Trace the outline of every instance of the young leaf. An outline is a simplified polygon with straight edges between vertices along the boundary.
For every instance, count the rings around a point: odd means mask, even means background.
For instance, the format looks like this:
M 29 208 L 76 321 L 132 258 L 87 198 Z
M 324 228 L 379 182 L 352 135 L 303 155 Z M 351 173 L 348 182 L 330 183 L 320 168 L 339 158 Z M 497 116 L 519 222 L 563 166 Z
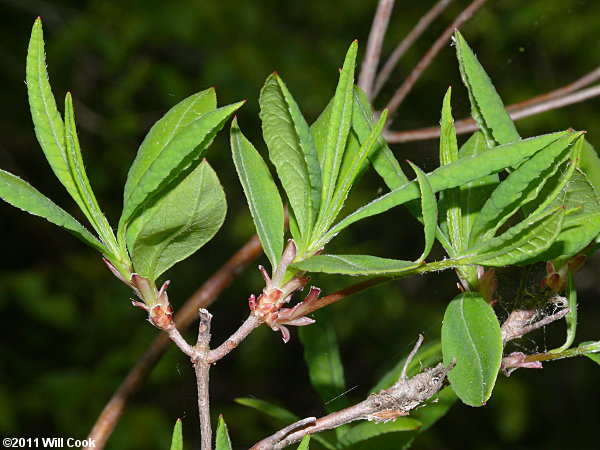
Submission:
M 173 107 L 160 119 L 150 129 L 139 148 L 135 159 L 130 168 L 124 190 L 124 200 L 129 198 L 133 190 L 138 184 L 143 176 L 149 169 L 153 162 L 160 154 L 173 140 L 179 132 L 189 125 L 198 120 L 205 114 L 217 108 L 216 96 L 214 87 L 191 95 Z
M 565 216 L 565 210 L 562 206 L 526 219 L 511 228 L 501 235 L 483 242 L 466 250 L 466 255 L 457 255 L 454 259 L 463 264 L 478 264 L 486 266 L 500 266 L 524 264 L 530 264 L 538 260 L 544 259 L 543 254 L 554 242 L 560 234 Z
M 483 206 L 473 225 L 468 241 L 471 246 L 478 242 L 488 239 L 493 236 L 498 228 L 503 224 L 531 197 L 535 198 L 547 180 L 554 175 L 567 155 L 571 145 L 582 135 L 579 133 L 571 133 L 556 141 L 524 162 L 516 169 L 510 173 L 506 179 L 497 187 Z
M 154 282 L 159 276 L 175 264 L 193 254 L 214 236 L 223 223 L 227 209 L 225 194 L 216 174 L 205 159 L 197 168 L 180 181 L 176 180 L 170 190 L 163 191 L 160 197 L 146 205 L 143 211 L 133 219 L 127 231 L 127 243 L 136 272 Z
M 300 339 L 304 348 L 304 358 L 308 368 L 310 380 L 312 385 L 325 405 L 325 409 L 330 413 L 344 408 L 348 405 L 345 397 L 337 398 L 344 393 L 345 389 L 344 373 L 334 328 L 330 317 L 327 311 L 321 310 L 315 323 L 307 327 L 299 327 L 298 331 Z
M 111 256 L 111 254 L 105 246 L 84 227 L 70 215 L 26 182 L 18 177 L 4 170 L 0 170 L 0 198 L 14 206 L 33 215 L 39 216 L 65 229 L 85 243 L 106 256 Z
M 448 374 L 448 378 L 454 391 L 463 402 L 471 406 L 483 406 L 491 395 L 501 364 L 503 347 L 502 342 L 502 335 L 499 323 L 493 310 L 478 293 L 463 293 L 454 299 L 448 306 L 445 313 L 442 328 L 442 349 L 444 364 L 448 366 L 453 360 L 457 363 Z
M 403 172 L 398 162 L 389 148 L 384 138 L 381 135 L 377 140 L 376 148 L 369 155 L 369 159 L 377 173 L 380 175 L 389 189 L 395 189 L 403 185 L 409 181 Z M 373 114 L 371 106 L 365 94 L 360 87 L 355 85 L 354 88 L 354 97 L 352 121 L 352 127 L 362 145 L 367 139 L 375 125 L 373 119 Z
M 44 153 L 54 173 L 81 209 L 86 212 L 85 202 L 78 191 L 69 166 L 66 152 L 64 126 L 61 116 L 57 109 L 56 102 L 50 86 L 46 66 L 42 25 L 41 17 L 35 21 L 32 31 L 28 49 L 26 67 L 26 81 L 30 108 L 37 138 Z
M 323 177 L 319 218 L 317 224 L 321 222 L 321 217 L 329 214 L 331 201 L 337 185 L 337 180 L 351 123 L 352 115 L 354 72 L 358 43 L 354 41 L 347 52 L 334 97 L 328 124 L 328 132 L 324 150 L 321 156 L 321 165 Z
M 261 109 L 260 116 L 262 121 L 263 135 L 269 151 L 269 156 L 276 168 L 279 177 L 286 192 L 302 235 L 308 239 L 319 210 L 321 191 L 321 170 L 316 150 L 309 127 L 293 97 L 277 74 L 271 74 L 262 89 L 259 101 Z
M 207 113 L 180 130 L 156 156 L 141 176 L 137 182 L 132 181 L 129 196 L 125 199 L 123 211 L 119 224 L 119 235 L 123 236 L 126 226 L 133 217 L 143 206 L 145 202 L 149 201 L 176 178 L 182 170 L 188 168 L 190 164 L 194 165 L 198 164 L 206 149 L 217 133 L 231 116 L 244 102 L 234 104 L 223 107 Z
M 596 192 L 600 192 L 600 159 L 594 147 L 584 138 L 579 165 L 579 167 L 586 176 Z
M 293 264 L 293 267 L 310 272 L 320 272 L 332 274 L 361 275 L 400 275 L 405 272 L 409 272 L 422 264 L 409 261 L 405 261 L 378 257 L 366 255 L 318 255 Z
M 228 429 L 222 415 L 219 415 L 215 443 L 215 450 L 232 450 L 232 446 L 228 432 Z
M 311 435 L 309 434 L 305 436 L 304 437 L 297 448 L 297 450 L 309 450 L 309 446 Z
M 566 131 L 536 137 L 488 149 L 481 153 L 439 168 L 428 174 L 428 179 L 434 192 L 458 186 L 516 165 L 542 149 L 559 138 L 570 132 Z M 379 214 L 399 205 L 415 199 L 420 196 L 417 182 L 413 181 L 376 199 L 348 216 L 333 227 L 314 246 L 321 248 L 334 236 L 348 226 L 355 222 L 371 216 Z
M 409 163 L 415 172 L 417 176 L 420 192 L 422 217 L 424 226 L 425 240 L 425 248 L 422 255 L 416 262 L 421 263 L 429 255 L 435 239 L 437 224 L 437 204 L 434 192 L 429 182 L 425 173 L 415 165 L 409 161 Z
M 65 101 L 65 133 L 66 153 L 69 166 L 80 197 L 83 201 L 83 208 L 82 210 L 92 225 L 103 241 L 115 254 L 120 253 L 112 229 L 100 208 L 93 192 L 87 176 L 83 162 L 76 129 L 72 99 L 70 93 L 67 93 Z
M 176 422 L 173 432 L 170 450 L 183 450 L 183 446 L 182 425 L 182 420 L 180 417 Z
M 577 326 L 577 294 L 573 274 L 570 269 L 568 272 L 566 294 L 570 311 L 565 317 L 567 325 L 567 335 L 565 343 L 560 347 L 550 351 L 553 352 L 561 352 L 569 348 L 573 344 L 575 337 Z
M 514 125 L 490 79 L 461 34 L 456 30 L 454 38 L 461 75 L 464 83 L 467 88 L 472 108 L 472 115 L 485 136 L 489 147 L 496 145 L 517 141 L 520 137 Z
M 283 252 L 284 218 L 283 204 L 276 185 L 265 162 L 253 146 L 245 137 L 238 127 L 237 120 L 234 119 L 231 129 L 231 145 L 235 166 L 246 196 L 256 229 L 265 253 L 269 259 L 273 268 L 275 268 Z
M 342 448 L 351 446 L 359 442 L 363 441 L 388 433 L 409 431 L 418 429 L 421 425 L 421 422 L 412 418 L 401 417 L 392 422 L 384 423 L 362 422 L 349 429 L 339 440 L 339 444 Z

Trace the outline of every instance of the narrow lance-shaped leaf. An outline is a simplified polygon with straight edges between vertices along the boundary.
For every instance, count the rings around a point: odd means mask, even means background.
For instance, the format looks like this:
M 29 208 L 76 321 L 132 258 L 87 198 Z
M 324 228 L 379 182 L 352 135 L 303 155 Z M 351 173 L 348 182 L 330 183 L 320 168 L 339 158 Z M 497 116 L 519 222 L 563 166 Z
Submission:
M 320 212 L 317 227 L 320 225 L 321 217 L 328 215 L 333 194 L 336 188 L 337 179 L 342 160 L 347 138 L 351 123 L 352 115 L 354 72 L 358 43 L 354 41 L 347 52 L 336 90 L 331 111 L 325 148 L 321 158 L 321 165 L 323 177 Z
M 228 428 L 224 420 L 222 415 L 219 415 L 215 443 L 215 450 L 232 450 L 232 446 L 230 438 L 228 432 Z
M 445 313 L 442 328 L 442 349 L 444 364 L 448 365 L 455 360 L 456 364 L 448 374 L 448 378 L 454 391 L 463 402 L 471 406 L 483 406 L 490 397 L 500 368 L 503 350 L 501 329 L 493 310 L 478 293 L 464 293 L 455 298 L 448 306 Z
M 368 421 L 364 421 L 351 427 L 339 440 L 340 445 L 342 448 L 349 447 L 357 443 L 362 442 L 387 433 L 400 432 L 404 432 L 417 429 L 422 425 L 421 422 L 413 418 L 400 417 L 392 422 L 384 423 L 376 423 Z
M 284 218 L 283 204 L 276 185 L 265 162 L 253 146 L 245 137 L 238 127 L 237 120 L 234 119 L 231 129 L 231 145 L 235 166 L 241 183 L 244 190 L 257 232 L 266 255 L 269 259 L 273 268 L 275 268 L 283 252 Z
M 490 79 L 461 34 L 457 30 L 454 38 L 461 75 L 464 83 L 467 88 L 472 108 L 472 115 L 485 136 L 489 147 L 497 144 L 504 144 L 519 140 L 520 136 L 493 85 Z
M 377 146 L 369 155 L 369 159 L 377 173 L 380 175 L 389 189 L 396 189 L 409 181 L 402 170 L 400 165 L 389 148 L 384 138 L 380 135 L 377 141 Z M 375 125 L 373 119 L 373 112 L 366 95 L 360 87 L 355 85 L 354 88 L 354 100 L 352 122 L 352 127 L 358 137 L 361 144 L 367 139 Z
M 411 162 L 409 160 L 409 163 L 417 175 L 417 179 L 419 186 L 421 201 L 421 207 L 425 238 L 425 247 L 423 253 L 417 262 L 422 262 L 429 254 L 434 243 L 435 239 L 437 224 L 437 204 L 434 192 L 425 173 L 419 168 Z
M 261 91 L 260 101 L 263 135 L 269 151 L 269 156 L 276 169 L 292 208 L 301 233 L 304 237 L 308 237 L 318 213 L 321 191 L 321 171 L 317 154 L 309 127 L 293 97 L 277 74 L 272 74 L 267 80 Z
M 178 419 L 174 427 L 171 444 L 170 450 L 183 450 L 183 446 L 182 423 L 182 419 Z
M 532 217 L 528 217 L 499 236 L 488 240 L 466 250 L 466 255 L 455 256 L 458 263 L 473 263 L 488 266 L 502 266 L 518 264 L 530 264 L 540 259 L 546 259 L 541 256 L 554 242 L 559 235 L 562 228 L 565 216 L 565 207 L 558 207 Z
M 124 190 L 124 201 L 129 198 L 133 189 L 137 186 L 143 176 L 157 157 L 182 129 L 201 118 L 205 114 L 216 109 L 217 103 L 214 87 L 191 95 L 174 106 L 160 119 L 150 129 L 139 148 L 135 159 L 130 168 Z
M 64 125 L 50 86 L 46 66 L 42 25 L 41 17 L 34 22 L 29 44 L 26 65 L 26 81 L 30 108 L 37 138 L 44 153 L 54 173 L 81 209 L 85 211 L 85 203 L 78 190 L 68 163 L 64 138 Z
M 4 170 L 0 170 L 0 198 L 12 205 L 33 215 L 39 216 L 65 229 L 93 248 L 107 256 L 112 256 L 107 248 L 83 226 L 70 215 L 26 182 L 18 177 Z
M 428 179 L 434 192 L 458 186 L 518 164 L 569 132 L 559 132 L 551 134 L 544 135 L 492 148 L 473 156 L 459 160 L 455 163 L 441 167 L 428 174 Z M 333 227 L 323 236 L 317 245 L 323 246 L 334 236 L 349 225 L 357 221 L 386 211 L 396 206 L 418 198 L 420 194 L 415 180 L 376 199 L 348 216 Z
M 186 168 L 191 164 L 198 164 L 206 149 L 217 133 L 231 116 L 245 102 L 241 102 L 226 106 L 205 114 L 185 127 L 160 151 L 136 184 L 132 186 L 130 195 L 125 201 L 122 215 L 119 224 L 119 234 L 123 235 L 127 224 L 146 201 L 150 201 L 163 188 L 179 175 L 180 171 Z
M 556 141 L 524 162 L 516 169 L 512 171 L 504 181 L 500 183 L 483 206 L 479 214 L 474 221 L 469 240 L 471 246 L 480 241 L 488 239 L 494 235 L 495 231 L 511 217 L 528 199 L 530 191 L 535 198 L 547 179 L 554 175 L 560 166 L 560 161 L 566 157 L 570 147 L 581 134 L 577 133 L 572 133 Z M 560 194 L 556 192 L 554 196 Z
M 334 274 L 359 275 L 389 275 L 398 276 L 407 273 L 422 265 L 411 261 L 406 261 L 379 257 L 367 255 L 317 255 L 305 260 L 293 264 L 293 267 L 310 272 L 318 272 Z
M 338 398 L 345 390 L 344 372 L 336 337 L 335 331 L 327 311 L 322 310 L 318 314 L 316 322 L 310 326 L 298 328 L 300 339 L 304 348 L 304 358 L 308 368 L 310 380 L 312 385 L 325 405 L 325 409 L 330 413 L 345 408 L 347 404 L 347 398 L 343 397 Z
M 297 450 L 309 450 L 309 446 L 311 435 L 309 434 L 305 436 L 304 436 L 297 448 Z
M 577 326 L 577 292 L 572 271 L 569 268 L 567 279 L 566 295 L 570 311 L 565 317 L 567 325 L 567 336 L 564 344 L 560 347 L 550 351 L 553 352 L 561 352 L 568 349 L 573 344 L 575 337 Z
M 177 180 L 173 184 L 173 188 L 162 193 L 158 199 L 147 206 L 131 223 L 127 231 L 127 242 L 135 270 L 139 274 L 153 281 L 175 264 L 193 254 L 213 237 L 223 224 L 227 208 L 225 194 L 217 176 L 205 159 L 199 166 L 181 181 Z
M 86 173 L 82 158 L 79 142 L 77 135 L 72 99 L 70 93 L 67 93 L 65 101 L 65 133 L 66 153 L 68 161 L 78 192 L 84 203 L 84 207 L 83 212 L 106 245 L 115 253 L 119 253 L 113 231 L 100 208 L 93 192 Z

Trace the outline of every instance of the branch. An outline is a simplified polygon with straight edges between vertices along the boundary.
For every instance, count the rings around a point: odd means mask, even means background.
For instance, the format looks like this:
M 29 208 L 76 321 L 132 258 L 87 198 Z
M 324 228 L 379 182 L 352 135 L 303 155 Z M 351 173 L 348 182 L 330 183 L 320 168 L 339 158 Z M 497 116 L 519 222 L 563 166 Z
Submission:
M 456 29 L 461 27 L 487 0 L 474 0 L 471 4 L 460 13 L 451 24 L 438 38 L 422 58 L 397 90 L 384 109 L 388 109 L 389 113 L 388 117 L 392 120 L 404 98 L 406 97 L 422 74 L 435 58 L 439 52 L 446 44 L 453 34 Z
M 453 0 L 439 0 L 418 22 L 394 50 L 377 76 L 373 90 L 372 97 L 376 97 L 387 80 L 400 59 L 412 45 L 441 13 Z
M 516 121 L 528 117 L 539 114 L 573 104 L 585 101 L 595 97 L 600 96 L 600 84 L 586 89 L 585 89 L 556 98 L 545 99 L 546 93 L 534 98 L 544 98 L 544 99 L 533 102 L 533 99 L 518 103 L 513 104 L 506 107 L 510 114 L 511 119 Z M 406 131 L 391 131 L 385 132 L 384 136 L 388 143 L 402 143 L 416 141 L 435 139 L 439 137 L 440 133 L 440 127 L 438 126 L 424 128 Z M 478 130 L 478 126 L 473 119 L 463 119 L 455 121 L 456 134 L 463 134 L 473 132 Z M 524 103 L 528 103 L 528 106 L 521 108 L 517 107 Z
M 211 364 L 206 361 L 209 350 L 211 336 L 210 332 L 212 316 L 206 309 L 202 308 L 199 312 L 200 319 L 199 328 L 199 332 L 196 347 L 197 356 L 192 358 L 193 365 L 195 370 L 197 385 L 199 417 L 200 421 L 201 445 L 201 450 L 211 450 L 212 446 L 212 429 L 210 417 L 209 373 Z
M 130 371 L 104 408 L 89 434 L 89 438 L 96 442 L 95 449 L 103 449 L 127 404 L 152 369 L 168 348 L 171 341 L 166 333 L 161 333 L 155 339 Z M 175 317 L 175 321 L 179 330 L 187 328 L 197 316 L 198 309 L 212 304 L 237 275 L 243 271 L 247 265 L 262 254 L 262 248 L 256 235 L 242 247 L 188 299 Z
M 375 13 L 368 40 L 367 47 L 360 74 L 358 85 L 363 89 L 369 100 L 371 100 L 373 83 L 380 57 L 381 49 L 388 26 L 390 17 L 394 4 L 394 0 L 379 0 L 378 6 Z
M 246 320 L 225 342 L 215 349 L 210 351 L 207 355 L 205 361 L 210 364 L 213 364 L 224 357 L 239 345 L 243 339 L 245 339 L 252 331 L 264 322 L 253 314 L 250 314 Z
M 453 364 L 446 367 L 441 363 L 420 373 L 409 379 L 405 378 L 406 368 L 422 343 L 422 336 L 420 336 L 417 344 L 407 359 L 400 378 L 391 388 L 372 394 L 365 400 L 350 407 L 315 420 L 313 418 L 305 419 L 310 425 L 295 431 L 298 427 L 298 423 L 293 424 L 290 431 L 285 432 L 289 427 L 282 430 L 254 445 L 250 450 L 280 449 L 301 440 L 304 436 L 339 427 L 339 426 L 359 420 L 368 420 L 378 423 L 392 421 L 399 417 L 408 415 L 410 411 L 435 395 L 443 387 L 446 376 Z

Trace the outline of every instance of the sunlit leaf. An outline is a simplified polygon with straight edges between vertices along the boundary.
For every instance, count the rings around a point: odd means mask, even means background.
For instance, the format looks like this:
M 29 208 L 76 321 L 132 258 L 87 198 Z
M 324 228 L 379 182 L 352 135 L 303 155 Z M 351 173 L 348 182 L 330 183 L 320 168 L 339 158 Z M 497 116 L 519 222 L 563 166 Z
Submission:
M 427 175 L 413 163 L 409 162 L 416 174 L 420 192 L 421 202 L 421 208 L 424 227 L 425 241 L 425 248 L 422 255 L 416 262 L 422 262 L 428 255 L 434 243 L 435 239 L 437 224 L 437 203 L 434 192 L 427 178 Z
M 82 241 L 98 251 L 108 256 L 111 254 L 101 242 L 69 214 L 46 197 L 26 182 L 18 177 L 3 170 L 0 170 L 0 198 L 14 206 L 33 215 L 39 216 L 67 230 Z
M 297 450 L 308 450 L 311 437 L 310 433 L 309 435 L 304 436 L 299 445 L 297 448 Z
M 266 255 L 269 259 L 273 268 L 275 268 L 283 251 L 284 219 L 283 204 L 276 185 L 265 162 L 253 146 L 245 137 L 238 127 L 237 120 L 233 120 L 231 131 L 231 145 L 234 161 L 239 178 L 244 190 L 257 232 Z
M 163 273 L 175 264 L 193 254 L 213 237 L 223 224 L 227 208 L 224 191 L 215 172 L 205 160 L 182 180 L 176 180 L 172 189 L 162 193 L 158 199 L 146 206 L 142 213 L 136 216 L 127 231 L 127 243 L 136 273 L 154 281 Z
M 418 429 L 422 423 L 415 419 L 401 417 L 392 422 L 384 423 L 376 423 L 365 421 L 353 426 L 339 439 L 339 443 L 342 448 L 351 446 L 359 442 L 367 440 L 383 434 L 390 433 L 408 431 Z
M 300 262 L 294 263 L 293 267 L 310 272 L 320 272 L 334 274 L 359 275 L 382 275 L 389 274 L 398 275 L 403 272 L 407 272 L 422 264 L 409 261 L 405 261 L 366 255 L 317 255 Z
M 501 332 L 499 323 L 493 310 L 478 293 L 463 293 L 454 299 L 448 306 L 445 313 L 442 328 L 442 349 L 444 364 L 456 363 L 449 373 L 448 378 L 454 391 L 463 402 L 471 406 L 483 406 L 491 395 L 500 367 L 503 349 Z
M 568 314 L 565 317 L 567 325 L 567 336 L 564 344 L 560 347 L 551 352 L 560 352 L 566 350 L 573 344 L 575 337 L 577 326 L 577 293 L 573 273 L 569 269 L 567 279 L 566 296 L 570 310 Z
M 215 441 L 215 450 L 232 450 L 232 446 L 230 438 L 228 432 L 228 428 L 224 420 L 222 415 L 219 415 Z
M 472 115 L 484 134 L 489 146 L 517 141 L 520 137 L 514 125 L 490 79 L 459 31 L 456 31 L 454 38 L 461 75 L 464 83 L 468 91 L 472 109 Z
M 176 423 L 174 427 L 172 438 L 170 450 L 183 450 L 183 446 L 182 423 L 182 419 L 177 419 Z

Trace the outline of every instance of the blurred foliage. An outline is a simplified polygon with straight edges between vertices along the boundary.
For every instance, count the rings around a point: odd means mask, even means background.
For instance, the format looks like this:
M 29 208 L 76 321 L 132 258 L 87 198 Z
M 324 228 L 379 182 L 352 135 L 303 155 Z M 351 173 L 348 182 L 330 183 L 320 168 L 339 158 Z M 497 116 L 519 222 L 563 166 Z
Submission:
M 72 213 L 75 209 L 50 172 L 35 139 L 29 115 L 24 80 L 26 46 L 35 16 L 44 17 L 50 77 L 58 99 L 68 90 L 74 94 L 81 142 L 90 178 L 103 207 L 114 225 L 121 206 L 121 194 L 127 170 L 146 131 L 169 107 L 193 92 L 215 85 L 220 105 L 247 98 L 248 103 L 237 116 L 251 141 L 261 143 L 257 98 L 264 79 L 275 69 L 282 75 L 309 119 L 316 119 L 336 81 L 338 66 L 350 40 L 359 38 L 363 52 L 377 1 L 237 2 L 232 1 L 0 0 L 0 84 L 3 112 L 0 121 L 0 166 L 24 178 Z M 115 279 L 94 254 L 69 235 L 44 222 L 4 205 L 0 206 L 0 238 L 4 256 L 0 273 L 0 436 L 58 436 L 84 438 L 108 398 L 157 332 L 129 302 L 130 292 Z M 597 365 L 586 358 L 548 363 L 543 371 L 519 371 L 508 379 L 501 379 L 486 409 L 456 406 L 438 425 L 418 439 L 416 448 L 575 448 L 598 444 L 589 430 L 596 425 L 600 391 Z M 533 1 L 503 0 L 489 3 L 462 29 L 507 104 L 565 85 L 597 67 L 600 50 L 600 3 L 594 0 Z M 455 295 L 455 281 L 451 272 L 406 279 L 367 292 L 330 307 L 346 368 L 350 402 L 362 399 L 373 383 L 409 351 L 419 331 L 432 340 L 439 334 L 445 303 Z M 284 405 L 302 417 L 324 412 L 310 386 L 297 337 L 285 346 L 277 335 L 263 326 L 215 368 L 212 376 L 213 414 L 224 413 L 234 444 L 242 448 L 275 430 L 271 420 L 233 403 L 233 397 L 254 396 Z M 161 361 L 125 413 L 108 445 L 110 449 L 168 448 L 173 420 L 183 416 L 187 445 L 197 442 L 195 389 L 192 371 L 184 357 L 172 349 Z M 227 138 L 222 133 L 208 155 L 228 193 L 229 212 L 223 230 L 196 255 L 167 273 L 172 282 L 170 293 L 175 309 L 252 234 L 252 223 L 233 169 Z M 412 218 L 402 211 L 393 211 L 341 234 L 333 245 L 362 253 L 409 259 L 419 255 L 422 239 Z M 393 128 L 406 129 L 436 124 L 447 85 L 461 86 L 453 50 L 448 47 L 439 55 L 401 107 Z M 600 117 L 598 99 L 518 122 L 519 131 L 525 136 L 566 128 L 588 129 L 590 142 L 600 146 Z M 253 267 L 244 273 L 213 307 L 213 343 L 218 343 L 234 330 L 247 314 L 247 296 L 261 288 L 260 274 Z M 597 339 L 600 260 L 596 256 L 576 278 L 580 292 L 580 325 L 577 341 Z M 468 2 L 456 0 L 403 58 L 376 104 L 380 107 L 441 31 Z M 384 49 L 386 55 L 434 1 L 397 3 Z M 399 145 L 394 150 L 431 171 L 437 164 L 437 141 Z M 530 338 L 521 342 L 524 351 L 544 350 L 562 341 L 562 324 L 537 334 L 538 349 Z M 383 185 L 374 174 L 368 174 L 348 205 L 368 202 Z M 329 293 L 350 284 L 351 280 L 317 275 L 311 282 Z M 455 118 L 468 114 L 467 93 L 459 86 L 454 97 Z

